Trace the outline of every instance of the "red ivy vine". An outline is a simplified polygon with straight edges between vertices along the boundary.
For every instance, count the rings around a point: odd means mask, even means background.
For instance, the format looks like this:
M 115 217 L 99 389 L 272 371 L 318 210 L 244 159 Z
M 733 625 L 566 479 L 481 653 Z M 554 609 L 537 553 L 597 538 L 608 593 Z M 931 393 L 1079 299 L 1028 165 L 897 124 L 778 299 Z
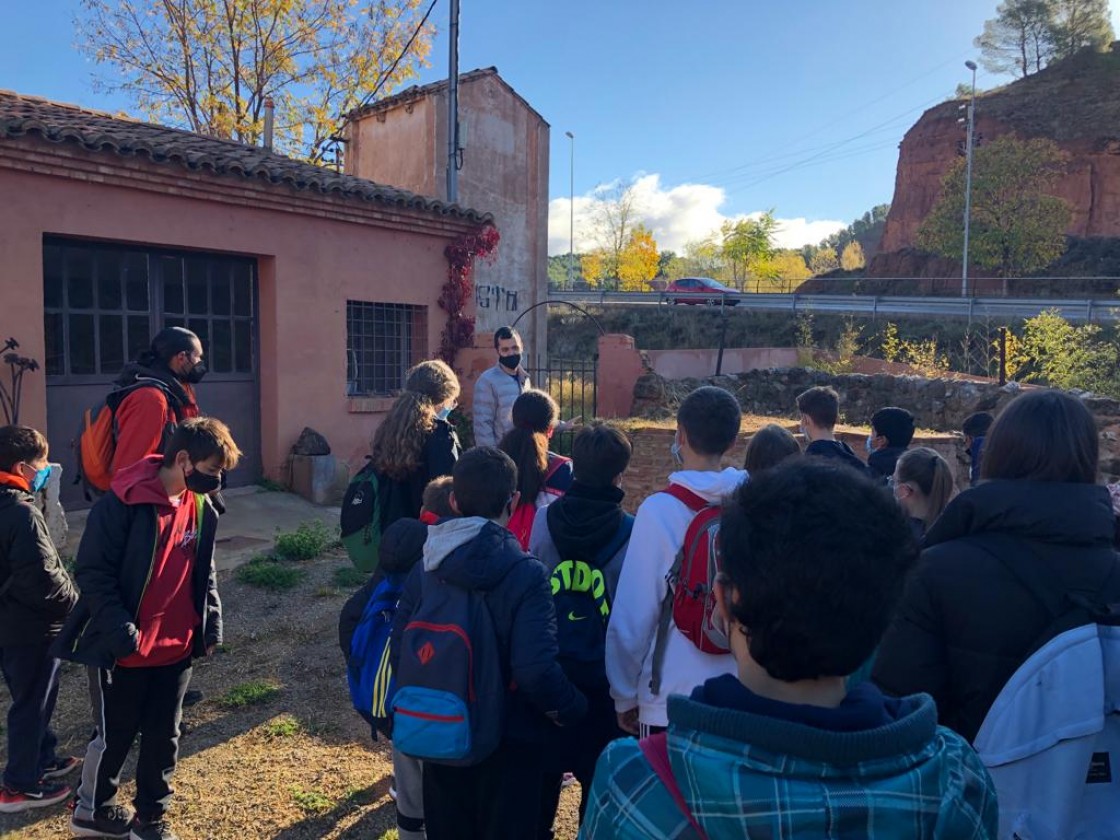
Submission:
M 475 319 L 464 314 L 474 289 L 472 276 L 475 258 L 492 258 L 501 237 L 495 225 L 487 225 L 474 232 L 460 236 L 446 247 L 445 254 L 449 264 L 447 281 L 443 286 L 438 302 L 441 308 L 447 312 L 447 322 L 442 333 L 439 357 L 448 364 L 453 364 L 459 350 L 473 346 Z

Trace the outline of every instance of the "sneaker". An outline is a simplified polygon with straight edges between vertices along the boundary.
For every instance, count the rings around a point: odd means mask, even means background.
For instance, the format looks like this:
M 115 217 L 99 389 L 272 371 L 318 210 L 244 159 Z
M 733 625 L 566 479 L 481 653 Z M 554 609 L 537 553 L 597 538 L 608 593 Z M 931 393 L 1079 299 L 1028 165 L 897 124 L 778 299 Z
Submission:
M 47 807 L 63 802 L 72 795 L 73 791 L 69 785 L 48 783 L 40 783 L 29 789 L 21 790 L 15 790 L 6 786 L 0 787 L 0 813 L 17 813 L 33 809 Z
M 70 756 L 57 759 L 42 769 L 41 781 L 48 781 L 65 777 L 81 766 L 83 760 L 77 757 Z
M 133 822 L 129 836 L 130 840 L 180 840 L 172 831 L 169 822 L 163 819 L 159 819 L 149 822 L 143 822 L 137 817 Z
M 127 807 L 118 805 L 107 805 L 99 808 L 95 811 L 92 819 L 88 820 L 72 816 L 71 823 L 71 836 L 80 837 L 117 838 L 119 840 L 128 840 L 130 833 L 130 828 L 133 821 L 133 814 Z

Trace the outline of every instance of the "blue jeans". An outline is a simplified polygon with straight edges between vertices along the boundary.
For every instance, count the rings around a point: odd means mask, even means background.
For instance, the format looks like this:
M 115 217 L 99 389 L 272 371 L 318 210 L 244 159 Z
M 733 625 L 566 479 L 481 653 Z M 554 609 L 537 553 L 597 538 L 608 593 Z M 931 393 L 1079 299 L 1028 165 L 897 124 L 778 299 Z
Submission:
M 60 661 L 49 654 L 50 641 L 43 640 L 32 644 L 0 647 L 0 667 L 12 697 L 12 703 L 7 716 L 8 742 L 8 761 L 3 778 L 4 785 L 14 790 L 26 790 L 36 786 L 44 768 L 56 761 L 57 738 L 50 726 L 58 694 Z

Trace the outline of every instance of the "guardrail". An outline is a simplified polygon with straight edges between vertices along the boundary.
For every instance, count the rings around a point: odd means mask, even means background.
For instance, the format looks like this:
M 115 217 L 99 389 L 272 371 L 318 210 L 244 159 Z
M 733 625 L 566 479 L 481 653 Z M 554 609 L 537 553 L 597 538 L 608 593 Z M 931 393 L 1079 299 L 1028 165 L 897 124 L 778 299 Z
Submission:
M 1095 299 L 1009 298 L 971 297 L 965 298 L 894 296 L 802 294 L 735 293 L 724 296 L 718 304 L 705 304 L 702 300 L 693 305 L 706 309 L 727 307 L 747 310 L 879 315 L 924 315 L 978 319 L 990 318 L 994 320 L 1033 317 L 1046 310 L 1055 309 L 1068 321 L 1120 321 L 1120 300 Z M 609 305 L 665 305 L 671 302 L 664 292 L 589 292 L 552 292 L 548 299 L 575 303 Z

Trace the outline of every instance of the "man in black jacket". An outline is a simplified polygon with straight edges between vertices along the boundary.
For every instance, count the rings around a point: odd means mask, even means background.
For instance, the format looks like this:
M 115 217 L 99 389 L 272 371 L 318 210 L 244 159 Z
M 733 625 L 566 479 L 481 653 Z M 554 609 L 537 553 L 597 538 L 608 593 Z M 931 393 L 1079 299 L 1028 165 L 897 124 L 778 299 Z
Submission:
M 860 472 L 865 472 L 866 468 L 864 464 L 847 444 L 835 438 L 834 429 L 839 419 L 839 396 L 833 388 L 826 386 L 817 386 L 809 389 L 798 396 L 796 402 L 800 418 L 801 432 L 809 442 L 804 451 L 805 456 L 815 456 L 833 459 L 845 464 Z
M 897 407 L 885 407 L 875 412 L 871 419 L 871 430 L 867 439 L 867 467 L 869 476 L 885 485 L 894 474 L 897 461 L 909 446 L 914 437 L 915 427 L 913 415 L 907 410 Z
M 465 453 L 454 466 L 452 505 L 462 516 L 430 527 L 423 560 L 407 580 L 394 623 L 390 647 L 393 672 L 399 675 L 404 631 L 418 607 L 425 575 L 432 575 L 439 584 L 481 592 L 496 633 L 503 675 L 509 676 L 500 743 L 496 751 L 474 766 L 454 766 L 425 762 L 423 792 L 428 840 L 522 840 L 536 835 L 544 773 L 543 747 L 553 726 L 576 723 L 586 715 L 587 700 L 568 680 L 557 661 L 556 617 L 547 572 L 539 561 L 522 553 L 515 537 L 505 527 L 519 499 L 516 489 L 516 466 L 504 452 L 492 447 L 478 447 Z
M 171 795 L 170 779 L 176 765 L 183 697 L 189 684 L 193 659 L 209 655 L 222 638 L 221 609 L 213 560 L 217 515 L 209 495 L 220 486 L 222 472 L 234 468 L 241 454 L 224 423 L 200 416 L 179 424 L 162 455 L 152 455 L 115 474 L 111 490 L 91 510 L 77 557 L 76 576 L 82 594 L 55 647 L 66 658 L 88 665 L 95 734 L 89 745 L 71 827 L 76 836 L 130 838 L 134 840 L 176 840 L 165 818 Z M 141 737 L 136 781 L 135 816 L 116 802 L 121 771 L 138 733 Z
M 59 686 L 59 660 L 50 654 L 50 646 L 77 599 L 77 593 L 58 556 L 34 497 L 44 486 L 50 474 L 47 441 L 39 431 L 27 427 L 11 426 L 0 428 L 0 665 L 12 698 L 8 716 L 8 760 L 0 790 L 0 812 L 12 813 L 62 802 L 72 791 L 70 786 L 55 782 L 78 767 L 80 759 L 56 755 L 57 739 L 50 726 Z

